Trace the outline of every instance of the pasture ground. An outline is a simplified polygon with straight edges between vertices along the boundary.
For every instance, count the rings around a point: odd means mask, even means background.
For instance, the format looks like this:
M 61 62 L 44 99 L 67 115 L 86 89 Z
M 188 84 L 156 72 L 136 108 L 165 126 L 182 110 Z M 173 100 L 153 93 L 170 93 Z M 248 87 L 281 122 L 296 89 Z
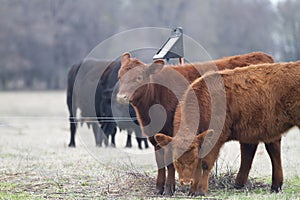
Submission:
M 76 139 L 77 143 L 77 148 L 68 148 L 69 136 L 68 116 L 64 91 L 56 92 L 0 92 L 0 199 L 166 199 L 154 195 L 156 169 L 154 155 L 152 146 L 146 150 L 139 150 L 134 140 L 132 141 L 134 146 L 130 149 L 125 148 L 126 133 L 120 131 L 116 136 L 117 148 L 108 147 L 97 148 L 94 144 L 93 134 L 87 129 L 86 125 L 79 129 Z M 239 146 L 237 142 L 227 143 L 222 150 L 218 163 L 218 175 L 211 178 L 210 192 L 206 198 L 213 199 L 300 199 L 300 144 L 300 133 L 296 127 L 282 138 L 282 156 L 285 179 L 282 193 L 272 195 L 269 191 L 271 180 L 271 164 L 263 145 L 259 146 L 250 175 L 250 180 L 247 188 L 242 190 L 235 190 L 232 186 L 239 163 Z M 176 195 L 170 199 L 187 199 L 186 188 L 177 186 Z

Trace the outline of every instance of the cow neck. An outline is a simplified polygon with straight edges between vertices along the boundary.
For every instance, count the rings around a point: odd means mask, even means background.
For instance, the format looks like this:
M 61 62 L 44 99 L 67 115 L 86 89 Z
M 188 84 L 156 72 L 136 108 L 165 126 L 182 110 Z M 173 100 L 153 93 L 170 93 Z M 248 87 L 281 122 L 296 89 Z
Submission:
M 154 87 L 153 84 L 149 83 L 145 85 L 142 87 L 138 89 L 140 90 L 144 90 L 144 94 L 139 97 L 141 98 L 138 98 L 134 99 L 131 103 L 135 110 L 136 111 L 139 123 L 143 125 L 144 126 L 148 125 L 150 122 L 149 114 L 148 113 L 150 108 L 155 100 L 156 97 L 154 91 L 153 92 Z
M 163 106 L 167 110 L 173 107 L 174 106 L 169 104 L 173 101 L 175 99 L 173 98 L 178 99 L 174 95 L 172 90 L 176 90 L 179 89 L 175 87 L 173 88 L 168 89 L 168 84 L 165 84 L 166 82 L 171 83 L 172 86 L 176 86 L 178 81 L 174 80 L 173 73 L 172 74 L 173 69 L 169 67 L 164 67 L 162 71 L 158 73 L 153 75 L 150 77 L 150 81 L 154 83 L 159 83 L 157 84 L 148 84 L 149 86 L 149 90 L 151 94 L 150 104 L 159 104 Z

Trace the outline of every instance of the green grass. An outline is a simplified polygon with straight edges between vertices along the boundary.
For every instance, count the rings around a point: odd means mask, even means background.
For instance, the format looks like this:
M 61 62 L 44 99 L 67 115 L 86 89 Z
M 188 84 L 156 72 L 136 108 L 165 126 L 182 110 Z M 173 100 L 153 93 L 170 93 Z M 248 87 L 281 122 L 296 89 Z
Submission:
M 37 200 L 44 199 L 40 197 L 35 197 L 35 196 L 24 193 L 20 193 L 16 194 L 8 193 L 0 192 L 0 200 L 22 200 L 26 199 Z
M 35 196 L 32 195 L 24 192 L 16 192 L 17 187 L 18 187 L 16 183 L 12 183 L 0 182 L 0 200 L 21 200 L 28 199 L 37 200 L 42 199 L 42 198 Z
M 12 183 L 0 182 L 0 191 L 8 190 L 12 190 L 18 185 L 16 183 Z
M 6 154 L 0 153 L 0 158 L 4 159 L 5 158 L 11 158 L 16 157 L 16 155 L 11 153 L 4 153 Z

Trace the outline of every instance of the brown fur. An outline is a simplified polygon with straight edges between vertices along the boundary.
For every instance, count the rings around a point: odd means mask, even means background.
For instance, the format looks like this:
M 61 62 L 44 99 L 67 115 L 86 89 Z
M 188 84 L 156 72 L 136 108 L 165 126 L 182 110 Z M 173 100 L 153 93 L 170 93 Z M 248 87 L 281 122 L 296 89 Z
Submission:
M 137 59 L 130 57 L 130 54 L 126 53 L 122 55 L 122 65 L 119 73 L 120 83 L 119 94 L 121 102 L 125 99 L 131 103 L 135 109 L 139 122 L 142 126 L 143 133 L 148 136 L 150 141 L 154 145 L 156 150 L 158 150 L 157 142 L 154 140 L 155 128 L 148 126 L 150 124 L 151 120 L 148 113 L 151 106 L 155 104 L 160 104 L 165 108 L 167 116 L 166 122 L 159 132 L 171 136 L 173 135 L 173 120 L 176 107 L 179 99 L 183 96 L 184 92 L 193 81 L 208 71 L 213 71 L 222 70 L 226 68 L 232 69 L 233 68 L 246 66 L 250 64 L 273 62 L 272 57 L 260 52 L 256 52 L 248 54 L 228 57 L 213 61 L 200 63 L 189 64 L 174 66 L 164 66 L 164 62 L 161 60 L 156 61 L 150 65 L 146 65 Z M 163 151 L 156 151 L 156 159 L 159 169 L 157 180 L 157 187 L 158 193 L 163 193 L 165 181 L 165 173 L 166 159 Z M 168 179 L 166 183 L 165 194 L 172 194 L 175 187 L 174 169 L 172 164 L 168 166 Z M 246 171 L 241 171 L 242 174 L 249 173 Z M 245 181 L 241 180 L 241 186 Z
M 181 105 L 177 107 L 176 118 L 174 123 L 175 129 L 174 135 L 177 134 L 174 138 L 166 136 L 162 134 L 157 134 L 155 139 L 163 146 L 171 143 L 173 154 L 173 159 L 176 159 L 175 166 L 178 172 L 182 182 L 192 182 L 191 192 L 197 195 L 206 193 L 208 188 L 208 180 L 210 172 L 219 153 L 221 147 L 227 140 L 234 140 L 251 145 L 261 142 L 268 143 L 278 140 L 284 132 L 288 131 L 293 126 L 300 126 L 300 61 L 292 63 L 263 64 L 223 71 L 210 73 L 194 81 L 185 94 Z M 207 132 L 211 118 L 211 97 L 215 95 L 217 103 L 220 99 L 218 94 L 221 92 L 222 80 L 225 86 L 226 106 L 226 116 L 224 125 L 220 136 L 210 152 L 201 159 L 201 154 L 202 148 L 212 140 L 216 135 Z M 200 117 L 197 133 L 191 133 L 188 128 L 184 128 L 178 127 L 179 121 L 183 121 L 183 127 L 188 127 L 193 126 L 193 119 L 195 119 L 195 105 L 199 105 Z M 274 151 L 271 157 L 272 162 L 276 162 L 276 155 L 280 157 L 280 153 L 275 145 L 267 147 L 268 152 Z M 282 175 L 282 172 L 276 172 L 279 163 L 273 163 L 273 172 L 278 176 Z M 279 187 L 275 184 L 283 184 L 275 181 L 273 176 L 272 181 L 272 187 Z M 209 87 L 213 89 L 209 90 L 205 82 L 215 81 Z M 194 91 L 198 99 L 190 98 Z M 189 160 L 195 160 L 193 167 L 189 164 Z M 182 147 L 191 145 L 190 147 L 182 152 Z M 210 134 L 206 141 L 205 135 Z M 187 138 L 192 138 L 186 142 Z M 198 134 L 195 138 L 194 134 Z

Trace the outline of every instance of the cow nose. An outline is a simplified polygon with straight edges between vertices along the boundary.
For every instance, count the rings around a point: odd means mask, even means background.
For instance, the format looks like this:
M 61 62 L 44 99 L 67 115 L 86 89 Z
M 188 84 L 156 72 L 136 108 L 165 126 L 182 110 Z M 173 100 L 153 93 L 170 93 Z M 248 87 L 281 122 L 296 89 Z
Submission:
M 125 104 L 129 103 L 128 98 L 129 97 L 125 94 L 117 94 L 117 101 L 121 103 L 125 103 Z
M 194 181 L 191 179 L 180 179 L 179 181 L 180 185 L 184 186 L 185 185 L 189 185 L 187 186 L 192 185 L 193 185 Z

